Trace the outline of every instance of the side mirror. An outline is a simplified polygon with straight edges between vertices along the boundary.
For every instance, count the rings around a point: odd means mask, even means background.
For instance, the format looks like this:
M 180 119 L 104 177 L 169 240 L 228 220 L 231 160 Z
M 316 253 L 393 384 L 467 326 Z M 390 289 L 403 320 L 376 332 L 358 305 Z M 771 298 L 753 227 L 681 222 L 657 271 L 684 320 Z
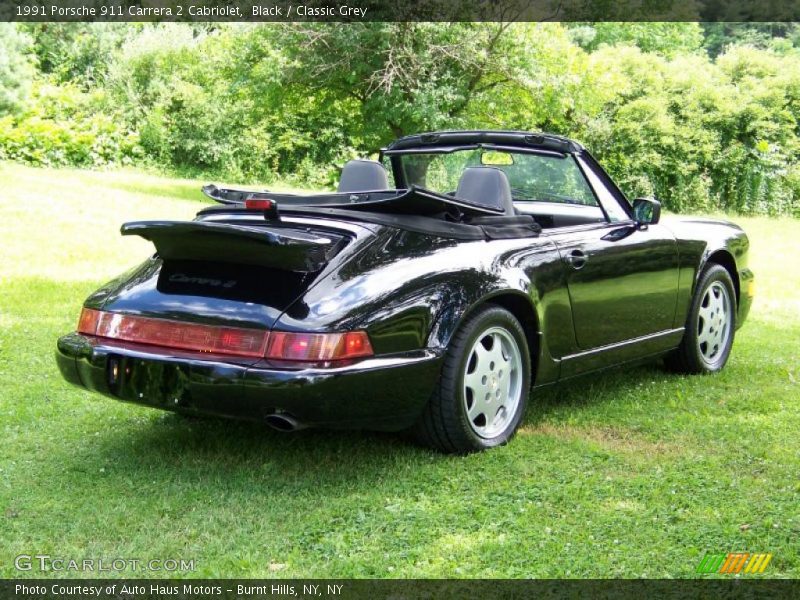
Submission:
M 649 198 L 638 198 L 633 201 L 633 207 L 634 217 L 637 223 L 644 225 L 651 224 L 655 224 L 659 222 L 661 209 L 661 203 L 655 199 Z

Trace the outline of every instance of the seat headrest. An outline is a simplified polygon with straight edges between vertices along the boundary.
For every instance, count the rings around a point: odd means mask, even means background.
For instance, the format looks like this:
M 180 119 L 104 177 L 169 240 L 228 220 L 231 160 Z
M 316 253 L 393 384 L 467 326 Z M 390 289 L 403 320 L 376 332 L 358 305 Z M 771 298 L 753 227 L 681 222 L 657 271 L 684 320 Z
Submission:
M 502 170 L 492 167 L 469 167 L 464 170 L 460 178 L 455 197 L 461 199 L 490 208 L 503 209 L 503 215 L 514 215 L 515 211 L 509 182 L 506 175 Z
M 342 170 L 337 192 L 360 192 L 384 190 L 389 189 L 388 178 L 386 170 L 378 161 L 356 159 L 352 160 L 345 164 Z

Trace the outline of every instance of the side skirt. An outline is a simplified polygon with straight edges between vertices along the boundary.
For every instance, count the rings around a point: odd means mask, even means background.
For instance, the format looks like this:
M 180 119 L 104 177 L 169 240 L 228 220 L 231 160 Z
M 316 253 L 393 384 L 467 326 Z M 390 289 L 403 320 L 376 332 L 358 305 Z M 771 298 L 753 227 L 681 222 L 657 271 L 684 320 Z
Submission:
M 561 361 L 561 380 L 566 378 L 636 360 L 665 353 L 675 348 L 679 345 L 684 334 L 684 328 L 681 327 L 639 337 L 573 354 L 563 357 Z

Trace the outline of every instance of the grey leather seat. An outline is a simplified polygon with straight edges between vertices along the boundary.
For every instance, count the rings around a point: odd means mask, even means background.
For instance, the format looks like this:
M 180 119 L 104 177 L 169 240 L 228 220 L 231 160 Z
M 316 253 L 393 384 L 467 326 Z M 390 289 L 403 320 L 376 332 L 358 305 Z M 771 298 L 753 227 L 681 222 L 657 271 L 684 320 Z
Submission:
M 455 197 L 472 203 L 496 209 L 502 209 L 504 215 L 515 215 L 516 211 L 514 206 L 509 182 L 506 175 L 502 170 L 492 167 L 469 167 L 464 170 L 460 178 Z
M 379 162 L 370 160 L 355 159 L 350 161 L 344 165 L 337 191 L 341 193 L 374 191 L 385 190 L 389 189 L 388 178 L 386 170 Z

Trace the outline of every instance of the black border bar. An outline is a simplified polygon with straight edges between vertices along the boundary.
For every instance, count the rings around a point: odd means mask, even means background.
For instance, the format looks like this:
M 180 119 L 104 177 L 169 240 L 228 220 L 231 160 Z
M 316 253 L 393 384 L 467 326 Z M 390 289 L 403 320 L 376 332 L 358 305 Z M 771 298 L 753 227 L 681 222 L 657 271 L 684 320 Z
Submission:
M 587 598 L 612 600 L 616 599 L 671 598 L 684 600 L 705 599 L 800 598 L 800 580 L 786 580 L 732 577 L 723 579 L 628 580 L 446 580 L 426 579 L 418 580 L 267 579 L 263 580 L 247 579 L 34 579 L 0 580 L 0 597 L 7 600 L 260 600 L 268 598 L 278 600 L 383 600 L 418 600 L 460 599 L 491 600 L 528 598 L 557 599 Z
M 539 22 L 544 21 L 620 21 L 785 22 L 800 21 L 800 0 L 0 0 L 0 21 L 35 22 L 87 22 L 96 21 L 119 22 L 150 22 L 173 21 L 200 22 L 220 21 L 241 22 L 309 22 L 428 21 L 452 22 L 515 21 Z

